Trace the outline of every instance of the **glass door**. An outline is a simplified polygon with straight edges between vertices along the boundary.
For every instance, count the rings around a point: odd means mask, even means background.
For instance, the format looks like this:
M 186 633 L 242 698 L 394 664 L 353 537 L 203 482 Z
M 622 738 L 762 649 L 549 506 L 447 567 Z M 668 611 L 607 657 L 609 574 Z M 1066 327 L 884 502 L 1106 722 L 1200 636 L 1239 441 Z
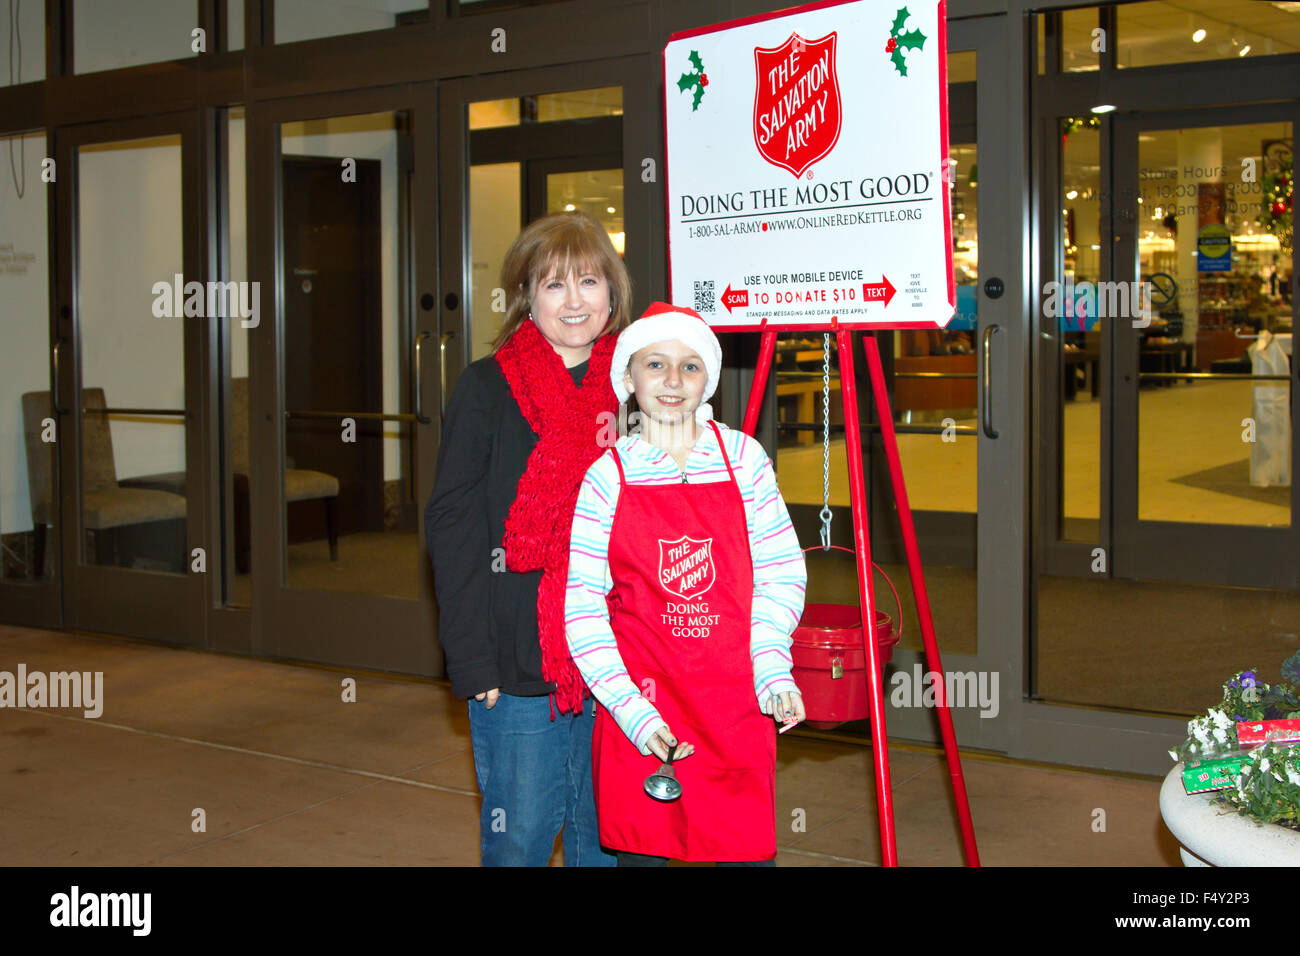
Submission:
M 1141 582 L 1145 607 L 1130 607 L 1129 626 L 1140 623 L 1152 651 L 1183 659 L 1178 691 L 1138 686 L 1110 704 L 1180 713 L 1198 713 L 1228 676 L 1251 665 L 1271 674 L 1295 650 L 1300 611 L 1300 525 L 1296 525 L 1296 448 L 1291 432 L 1297 409 L 1293 332 L 1296 313 L 1291 215 L 1278 191 L 1289 189 L 1296 108 L 1260 107 L 1123 117 L 1115 122 L 1115 281 L 1098 289 L 1097 312 L 1114 330 L 1112 579 L 1122 588 Z M 1123 310 L 1121 291 L 1139 291 L 1139 282 L 1151 284 L 1136 307 Z
M 1115 283 L 1100 290 L 1096 311 L 1109 311 L 1115 334 L 1115 574 L 1120 577 L 1257 588 L 1293 588 L 1300 543 L 1293 519 L 1294 444 L 1291 439 L 1294 372 L 1291 346 L 1295 312 L 1290 213 L 1275 214 L 1273 192 L 1290 177 L 1295 108 L 1260 107 L 1207 114 L 1149 114 L 1119 119 L 1115 125 Z M 1134 306 L 1132 293 L 1139 282 L 1151 283 L 1149 289 Z M 1127 312 L 1119 292 L 1130 291 Z
M 1024 708 L 1019 754 L 1035 760 L 1066 753 L 1071 761 L 1148 774 L 1168 771 L 1167 749 L 1183 738 L 1187 719 L 1220 696 L 1223 680 L 1249 666 L 1275 680 L 1281 661 L 1294 652 L 1300 603 L 1294 471 L 1295 365 L 1290 343 L 1296 315 L 1294 257 L 1290 220 L 1279 214 L 1279 193 L 1290 184 L 1296 103 L 1098 113 L 1095 83 L 1043 82 L 1036 140 L 1041 143 L 1038 244 L 1043 283 L 1036 326 L 1036 543 L 1029 701 Z M 1208 87 L 1173 100 L 1249 101 L 1258 89 L 1280 88 L 1251 76 L 1223 73 Z M 1166 78 L 1133 76 L 1129 87 L 1110 90 L 1103 103 L 1149 103 L 1153 91 L 1179 89 Z
M 565 71 L 544 71 L 543 75 L 510 76 L 511 95 L 496 97 L 494 91 L 478 82 L 461 90 L 450 84 L 443 88 L 444 121 L 457 127 L 444 133 L 444 141 L 457 136 L 466 148 L 459 161 L 468 164 L 468 329 L 458 340 L 453 370 L 487 355 L 504 311 L 504 301 L 495 293 L 505 252 L 523 225 L 550 213 L 580 209 L 604 225 L 616 250 L 625 256 L 626 216 L 623 158 L 623 86 L 615 85 L 547 91 Z M 457 371 L 449 371 L 448 395 Z M 459 198 L 445 198 L 444 209 Z M 463 94 L 475 97 L 468 101 L 456 99 Z M 450 329 L 445 335 L 448 344 L 452 341 Z
M 4 348 L 0 353 L 0 426 L 5 437 L 0 456 L 0 602 L 7 621 L 35 626 L 58 627 L 60 620 L 60 593 L 58 465 L 58 427 L 51 395 L 53 363 L 67 358 L 65 346 L 53 351 L 51 330 L 48 202 L 41 178 L 43 158 L 50 155 L 46 132 L 40 130 L 14 133 L 5 138 L 14 160 L 10 182 L 0 190 L 0 218 L 8 232 L 0 247 L 0 279 L 5 291 L 0 297 L 0 319 L 4 324 Z
M 250 109 L 254 204 L 275 210 L 249 256 L 260 275 L 275 277 L 267 318 L 248 332 L 248 377 L 231 376 L 230 391 L 235 434 L 246 421 L 245 449 L 234 453 L 235 476 L 236 517 L 250 526 L 236 531 L 236 581 L 247 575 L 253 612 L 267 622 L 259 631 L 264 650 L 282 656 L 425 674 L 437 672 L 431 579 L 422 542 L 422 505 L 432 490 L 439 384 L 434 215 L 432 86 L 279 101 Z
M 1016 250 L 1024 239 L 1014 214 L 1013 185 L 1003 173 L 1010 167 L 1003 104 L 1010 79 L 995 46 L 1005 40 L 996 20 L 949 21 L 947 62 L 953 251 L 958 312 L 945 331 L 877 332 L 909 501 L 913 512 L 928 595 L 961 745 L 1005 749 L 1008 703 L 1020 697 L 1018 654 L 1024 624 L 1015 609 L 1024 589 L 1018 574 L 1025 546 L 1017 510 L 1025 489 L 1017 467 L 1024 455 L 1023 369 L 1009 358 L 1022 352 L 1025 336 L 1014 304 L 1020 283 Z M 821 334 L 779 335 L 775 382 L 777 475 L 804 546 L 818 544 L 823 497 L 823 461 L 828 458 L 833 542 L 848 546 L 852 538 L 838 363 L 833 335 L 828 365 Z M 870 402 L 864 355 L 854 356 L 864 405 L 864 435 L 873 559 L 897 587 L 902 608 L 903 638 L 886 673 L 889 735 L 938 740 L 937 721 L 925 703 L 928 678 L 919 623 L 891 488 L 877 409 Z M 841 552 L 808 552 L 809 602 L 844 604 L 858 600 L 853 559 Z M 824 372 L 830 388 L 831 438 L 826 448 L 822 433 Z M 877 606 L 896 618 L 893 595 L 877 575 Z M 839 732 L 870 734 L 866 721 L 839 728 Z
M 203 286 L 199 237 L 198 132 L 195 114 L 61 129 L 56 136 L 57 170 L 66 187 L 57 191 L 58 289 L 54 399 L 63 510 L 64 613 L 67 627 L 194 644 L 204 643 L 201 598 L 208 557 L 203 522 L 206 489 L 200 428 L 199 349 L 216 305 Z

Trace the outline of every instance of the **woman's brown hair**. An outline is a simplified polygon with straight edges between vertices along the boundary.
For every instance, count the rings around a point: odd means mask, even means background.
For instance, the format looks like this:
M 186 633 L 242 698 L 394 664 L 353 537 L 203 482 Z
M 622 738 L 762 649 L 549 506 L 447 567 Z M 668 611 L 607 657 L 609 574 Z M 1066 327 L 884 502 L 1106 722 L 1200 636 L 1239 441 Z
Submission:
M 530 224 L 521 231 L 507 252 L 502 266 L 501 281 L 507 297 L 506 317 L 491 346 L 495 353 L 518 329 L 531 310 L 531 298 L 539 283 L 552 275 L 567 276 L 571 270 L 591 271 L 602 275 L 608 283 L 612 313 L 602 335 L 619 332 L 631 322 L 630 306 L 631 284 L 625 265 L 615 250 L 604 228 L 589 215 L 579 210 L 549 215 Z

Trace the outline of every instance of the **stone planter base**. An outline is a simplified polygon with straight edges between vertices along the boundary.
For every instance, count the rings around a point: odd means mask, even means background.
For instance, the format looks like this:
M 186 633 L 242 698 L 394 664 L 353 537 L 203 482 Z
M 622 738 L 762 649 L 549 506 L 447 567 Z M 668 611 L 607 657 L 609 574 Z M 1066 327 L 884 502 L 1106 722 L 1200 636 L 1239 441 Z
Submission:
M 1186 795 L 1181 776 L 1184 765 L 1180 762 L 1166 776 L 1159 797 L 1160 811 L 1166 825 L 1181 844 L 1180 851 L 1185 866 L 1300 866 L 1300 832 L 1272 824 L 1263 824 L 1210 803 L 1213 794 Z

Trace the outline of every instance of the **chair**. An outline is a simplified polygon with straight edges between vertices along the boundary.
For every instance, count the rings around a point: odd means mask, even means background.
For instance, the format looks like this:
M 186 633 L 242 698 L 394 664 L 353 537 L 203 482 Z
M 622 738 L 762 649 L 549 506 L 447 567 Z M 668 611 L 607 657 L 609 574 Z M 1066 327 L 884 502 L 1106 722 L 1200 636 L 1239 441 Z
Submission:
M 237 570 L 245 574 L 249 567 L 249 536 L 248 477 L 251 473 L 249 458 L 249 395 L 247 378 L 231 378 L 232 401 L 230 421 L 232 444 L 232 466 L 235 482 L 235 509 L 236 559 Z M 318 471 L 294 468 L 289 460 L 285 472 L 285 501 L 290 502 L 320 499 L 324 501 L 326 527 L 331 561 L 338 561 L 337 503 L 340 486 L 338 478 Z
M 229 418 L 231 435 L 236 571 L 247 574 L 250 569 L 250 508 L 249 477 L 251 473 L 249 449 L 249 395 L 247 378 L 231 378 L 231 412 Z M 331 561 L 338 561 L 337 528 L 337 498 L 341 484 L 335 476 L 312 470 L 294 468 L 291 459 L 285 472 L 285 498 L 287 503 L 319 499 L 324 501 L 325 521 Z M 140 487 L 164 488 L 184 494 L 185 472 L 138 477 L 130 480 L 130 484 Z
M 82 418 L 82 523 L 84 528 L 95 533 L 97 560 L 103 561 L 104 533 L 121 527 L 186 518 L 186 502 L 183 496 L 164 490 L 129 486 L 117 480 L 110 426 L 106 415 L 91 412 Z M 51 446 L 41 440 L 42 421 L 53 416 L 50 391 L 24 393 L 21 397 L 29 484 L 34 530 L 34 562 L 37 578 L 44 576 L 47 527 L 55 523 L 57 509 L 53 494 L 53 456 Z M 104 389 L 92 388 L 82 391 L 83 405 L 90 410 L 106 408 Z

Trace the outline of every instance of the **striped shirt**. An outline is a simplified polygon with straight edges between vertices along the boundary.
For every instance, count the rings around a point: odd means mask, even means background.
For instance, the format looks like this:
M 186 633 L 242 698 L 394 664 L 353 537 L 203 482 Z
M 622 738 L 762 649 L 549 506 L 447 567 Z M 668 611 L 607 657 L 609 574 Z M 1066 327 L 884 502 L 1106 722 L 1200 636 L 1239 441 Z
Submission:
M 589 469 L 581 485 L 572 526 L 565 617 L 569 650 L 584 680 L 642 754 L 650 754 L 647 741 L 665 723 L 653 704 L 643 696 L 629 675 L 617 647 L 605 599 L 613 587 L 608 558 L 608 546 L 620 490 L 619 472 L 611 451 L 606 451 Z M 717 423 L 742 497 L 753 568 L 754 590 L 752 601 L 750 650 L 756 699 L 764 710 L 772 694 L 799 690 L 791 676 L 791 635 L 802 613 L 807 582 L 804 560 L 768 456 L 760 444 L 746 434 Z M 683 473 L 670 455 L 636 436 L 619 437 L 616 445 L 628 484 L 680 485 Z M 686 461 L 685 474 L 690 483 L 722 482 L 731 480 L 712 428 L 703 428 Z

